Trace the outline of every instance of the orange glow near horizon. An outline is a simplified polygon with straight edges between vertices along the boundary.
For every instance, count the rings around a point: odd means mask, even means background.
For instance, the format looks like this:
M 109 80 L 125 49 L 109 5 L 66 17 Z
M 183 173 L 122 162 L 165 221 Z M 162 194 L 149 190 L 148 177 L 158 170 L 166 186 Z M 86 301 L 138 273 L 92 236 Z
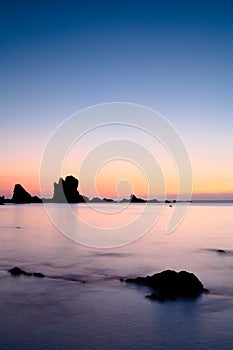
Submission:
M 96 189 L 100 197 L 111 197 L 115 198 L 120 197 L 129 197 L 132 192 L 137 196 L 148 196 L 148 191 L 149 191 L 147 178 L 143 171 L 134 164 L 127 161 L 121 160 L 117 160 L 106 164 L 105 166 L 101 168 L 97 175 L 96 180 Z
M 97 178 L 97 190 L 100 197 L 112 198 L 116 198 L 118 195 L 122 197 L 127 197 L 131 192 L 140 197 L 146 198 L 147 194 L 145 179 L 144 180 L 142 175 L 136 178 L 140 180 L 140 183 L 136 183 L 136 179 L 131 176 L 125 181 L 122 177 L 122 181 L 118 182 L 119 173 L 115 175 L 106 182 L 106 178 L 101 178 L 101 172 Z M 202 180 L 198 181 L 194 181 L 193 196 L 194 198 L 209 199 L 207 198 L 226 199 L 233 199 L 233 191 L 229 189 L 231 184 L 230 182 L 222 184 Z M 32 195 L 36 195 L 40 196 L 40 187 L 38 175 L 34 177 L 22 175 L 17 175 L 15 176 L 1 176 L 0 191 L 0 196 L 4 195 L 7 198 L 11 198 L 13 193 L 14 185 L 19 183 Z M 52 197 L 53 191 L 53 181 L 47 187 L 47 198 Z M 167 191 L 167 197 L 175 198 L 177 192 L 170 187 Z M 96 194 L 84 192 L 80 183 L 79 189 L 80 193 L 89 197 L 92 197 Z M 33 182 L 32 178 L 37 179 L 37 182 Z M 151 197 L 156 198 L 156 194 Z M 54 180 L 58 182 L 58 179 Z M 130 185 L 131 182 L 132 188 Z
M 12 197 L 15 184 L 21 184 L 27 192 L 28 192 L 32 195 L 40 195 L 40 189 L 38 174 L 37 176 L 23 175 L 19 175 L 1 176 L 0 193 L 0 195 L 4 195 L 7 199 Z M 37 179 L 38 181 L 36 182 L 32 182 L 32 179 Z
M 158 187 L 156 187 L 149 191 L 146 177 L 143 171 L 134 164 L 126 161 L 118 160 L 104 165 L 99 171 L 96 176 L 96 187 L 94 192 L 87 182 L 81 180 L 78 189 L 80 193 L 91 198 L 95 196 L 110 198 L 127 197 L 132 193 L 139 197 L 147 198 L 147 196 L 155 198 L 161 194 Z M 213 169 L 213 166 L 208 168 L 204 167 L 200 168 L 194 167 L 193 177 L 194 175 L 193 188 L 193 198 L 197 198 L 206 199 L 210 198 L 223 199 L 233 199 L 233 183 L 229 173 L 221 173 L 219 169 Z M 13 193 L 14 185 L 19 183 L 32 195 L 36 195 L 40 196 L 40 192 L 39 173 L 35 166 L 32 167 L 33 171 L 28 172 L 28 167 L 21 166 L 18 170 L 16 165 L 9 168 L 5 167 L 1 172 L 0 183 L 0 195 L 4 195 L 7 198 L 11 198 Z M 163 171 L 165 175 L 167 197 L 173 197 L 177 194 L 178 186 L 178 180 L 177 175 L 174 170 L 168 167 Z M 48 176 L 47 193 L 47 197 L 52 197 L 53 191 L 53 182 L 59 180 Z M 72 174 L 72 172 L 67 171 L 62 177 Z M 73 176 L 79 178 L 78 174 L 73 172 Z

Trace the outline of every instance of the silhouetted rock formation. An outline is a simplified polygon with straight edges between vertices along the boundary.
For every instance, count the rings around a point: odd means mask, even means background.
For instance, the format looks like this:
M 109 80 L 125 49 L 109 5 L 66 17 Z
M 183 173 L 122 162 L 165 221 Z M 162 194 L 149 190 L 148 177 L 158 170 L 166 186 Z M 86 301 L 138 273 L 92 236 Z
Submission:
M 85 202 L 89 202 L 90 200 L 87 196 L 83 195 L 81 195 L 84 201 Z
M 201 293 L 208 292 L 198 278 L 192 273 L 184 271 L 177 272 L 172 270 L 167 270 L 155 274 L 151 276 L 127 279 L 126 282 L 136 283 L 136 284 L 149 286 L 156 291 L 147 297 L 158 300 L 163 301 L 168 299 L 185 298 L 194 298 L 200 295 Z
M 62 203 L 66 202 L 71 203 L 76 203 L 85 202 L 89 198 L 81 196 L 77 190 L 77 188 L 79 183 L 78 179 L 72 176 L 67 176 L 64 181 L 61 177 L 58 182 L 59 183 L 54 183 L 54 194 L 52 200 L 53 202 Z
M 222 249 L 217 249 L 217 253 L 224 254 L 226 254 L 226 251 Z
M 146 202 L 151 203 L 159 203 L 161 202 L 156 199 L 151 199 Z
M 11 202 L 17 204 L 34 203 L 40 203 L 42 202 L 40 198 L 36 196 L 31 196 L 20 184 L 16 184 L 14 188 L 13 196 L 11 200 Z
M 130 202 L 133 203 L 144 203 L 147 201 L 145 200 L 137 197 L 133 194 L 131 194 L 130 198 Z
M 103 201 L 110 202 L 115 202 L 113 199 L 109 198 L 103 198 Z
M 16 276 L 24 275 L 25 276 L 32 277 L 36 277 L 41 278 L 45 277 L 45 275 L 41 273 L 33 272 L 35 273 L 30 273 L 25 271 L 18 267 L 15 267 L 8 270 L 8 271 L 11 275 Z
M 130 200 L 125 198 L 121 200 L 120 199 L 120 203 L 126 203 L 130 202 Z
M 5 201 L 5 197 L 4 196 L 0 196 L 0 205 L 3 205 Z
M 91 203 L 102 203 L 103 201 L 101 198 L 95 197 L 91 199 L 90 202 Z

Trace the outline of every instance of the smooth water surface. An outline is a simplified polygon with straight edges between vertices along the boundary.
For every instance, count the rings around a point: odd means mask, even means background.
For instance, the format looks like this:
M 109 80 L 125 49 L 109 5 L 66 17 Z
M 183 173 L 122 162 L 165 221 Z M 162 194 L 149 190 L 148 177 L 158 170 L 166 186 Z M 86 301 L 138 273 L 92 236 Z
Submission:
M 180 226 L 171 234 L 165 234 L 165 228 L 174 207 L 164 206 L 161 216 L 150 231 L 135 242 L 115 249 L 95 249 L 77 244 L 61 234 L 50 221 L 42 205 L 6 205 L 0 207 L 0 303 L 1 307 L 0 322 L 0 349 L 9 349 L 152 349 L 232 349 L 233 336 L 232 332 L 233 312 L 233 237 L 232 233 L 233 215 L 233 204 L 192 204 Z M 186 270 L 196 274 L 210 293 L 194 300 L 171 301 L 163 303 L 146 299 L 145 295 L 151 293 L 149 289 L 126 284 L 120 278 L 151 274 L 167 269 Z M 121 205 L 114 204 L 122 216 L 105 220 L 99 212 L 108 204 L 99 204 L 94 214 L 87 205 L 72 205 L 72 210 L 83 220 L 90 221 L 93 226 L 103 225 L 108 230 L 111 240 L 111 225 L 123 225 L 134 220 L 143 212 L 143 204 L 131 204 L 123 211 Z M 6 270 L 17 265 L 29 272 L 42 272 L 47 276 L 43 279 L 28 277 L 11 277 Z M 61 213 L 62 219 L 67 218 L 70 225 L 74 224 L 67 214 L 65 205 L 54 205 L 55 210 Z M 143 219 L 148 220 L 147 215 L 154 215 L 161 209 L 159 204 L 153 204 Z M 226 253 L 218 253 L 217 249 L 224 249 Z M 96 236 L 97 241 L 103 238 Z

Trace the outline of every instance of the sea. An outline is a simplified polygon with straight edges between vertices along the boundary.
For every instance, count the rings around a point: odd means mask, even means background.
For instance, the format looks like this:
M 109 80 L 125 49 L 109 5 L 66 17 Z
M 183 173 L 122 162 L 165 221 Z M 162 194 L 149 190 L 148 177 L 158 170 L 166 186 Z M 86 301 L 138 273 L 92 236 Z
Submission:
M 95 204 L 91 207 L 86 204 L 48 204 L 47 208 L 42 204 L 17 205 L 7 204 L 0 207 L 0 349 L 20 350 L 119 349 L 143 349 L 164 350 L 174 349 L 233 350 L 233 202 L 196 203 L 150 204 L 145 212 L 145 204 Z M 179 271 L 184 270 L 194 273 L 210 292 L 195 299 L 181 299 L 162 302 L 145 298 L 152 292 L 149 288 L 126 283 L 127 277 L 146 276 L 168 269 Z M 178 207 L 187 209 L 185 215 L 175 229 L 168 233 L 166 228 L 173 212 Z M 41 278 L 23 276 L 13 277 L 7 270 L 16 266 L 28 272 L 41 272 L 47 277 Z

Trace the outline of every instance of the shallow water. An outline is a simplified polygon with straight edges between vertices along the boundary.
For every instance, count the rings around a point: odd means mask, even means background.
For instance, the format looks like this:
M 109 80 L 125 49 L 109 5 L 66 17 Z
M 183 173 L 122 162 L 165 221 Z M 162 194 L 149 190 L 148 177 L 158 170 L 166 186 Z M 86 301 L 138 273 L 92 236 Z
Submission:
M 7 349 L 166 349 L 232 349 L 233 294 L 232 273 L 233 265 L 232 204 L 192 204 L 180 226 L 171 234 L 165 234 L 166 224 L 173 208 L 165 206 L 159 219 L 151 230 L 135 242 L 115 249 L 99 249 L 89 248 L 75 243 L 60 233 L 50 221 L 42 205 L 5 205 L 0 208 L 0 301 L 1 308 L 0 319 L 0 349 Z M 151 274 L 168 268 L 178 270 L 186 270 L 196 274 L 210 293 L 195 300 L 171 301 L 163 303 L 148 300 L 144 297 L 151 290 L 122 282 L 119 278 Z M 121 205 L 114 205 L 121 214 L 120 226 L 141 214 L 143 206 L 138 204 L 131 204 L 124 212 Z M 27 271 L 44 273 L 47 277 L 43 279 L 24 277 L 11 277 L 6 271 L 13 266 L 19 266 Z M 84 220 L 90 220 L 90 209 L 85 205 L 72 205 L 72 210 Z M 102 225 L 102 214 L 97 211 L 91 218 L 92 225 Z M 64 205 L 53 205 L 56 211 L 61 211 L 63 219 L 68 217 Z M 146 215 L 152 215 L 160 209 L 158 204 L 153 204 Z M 103 223 L 108 228 L 114 223 L 112 219 Z M 103 210 L 107 205 L 99 204 L 96 209 Z M 227 253 L 218 253 L 217 249 L 224 249 Z

